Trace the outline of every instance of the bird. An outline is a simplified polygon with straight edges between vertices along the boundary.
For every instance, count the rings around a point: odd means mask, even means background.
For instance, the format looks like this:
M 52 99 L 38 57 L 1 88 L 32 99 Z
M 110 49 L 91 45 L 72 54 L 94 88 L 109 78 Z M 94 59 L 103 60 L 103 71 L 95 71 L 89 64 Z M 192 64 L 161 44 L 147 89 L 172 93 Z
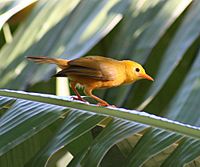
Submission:
M 138 80 L 145 79 L 152 81 L 155 81 L 150 75 L 146 74 L 145 69 L 138 63 L 134 61 L 130 60 L 118 60 L 111 58 L 100 56 L 87 56 L 78 58 L 71 60 L 56 58 L 51 58 L 43 56 L 28 56 L 27 59 L 37 63 L 48 64 L 54 64 L 58 66 L 61 70 L 54 75 L 54 77 L 68 77 L 70 81 L 70 86 L 73 91 L 76 95 L 73 99 L 85 102 L 87 101 L 81 97 L 81 96 L 76 88 L 77 84 L 83 86 L 85 95 L 89 96 L 97 101 L 97 105 L 106 107 L 111 105 L 107 102 L 93 94 L 93 90 L 98 89 L 108 88 L 115 87 L 126 84 L 131 84 Z

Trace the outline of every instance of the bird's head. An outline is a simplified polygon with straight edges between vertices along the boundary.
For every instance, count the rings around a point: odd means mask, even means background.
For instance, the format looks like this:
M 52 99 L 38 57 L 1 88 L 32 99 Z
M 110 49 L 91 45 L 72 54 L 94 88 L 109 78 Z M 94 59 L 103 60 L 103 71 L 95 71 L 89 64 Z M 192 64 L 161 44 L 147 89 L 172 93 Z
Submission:
M 133 80 L 131 81 L 136 81 L 141 79 L 145 79 L 153 81 L 155 80 L 150 76 L 147 74 L 146 73 L 144 68 L 138 63 L 133 61 L 125 60 L 126 66 L 129 67 L 125 69 L 128 69 L 127 72 L 129 79 Z

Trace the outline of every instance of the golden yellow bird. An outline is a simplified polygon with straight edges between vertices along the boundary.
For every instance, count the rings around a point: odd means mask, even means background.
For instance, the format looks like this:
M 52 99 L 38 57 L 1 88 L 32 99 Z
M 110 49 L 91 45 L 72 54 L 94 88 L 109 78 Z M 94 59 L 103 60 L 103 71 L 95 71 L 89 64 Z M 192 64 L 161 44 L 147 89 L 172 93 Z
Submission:
M 153 78 L 148 75 L 145 71 L 143 67 L 138 63 L 130 60 L 121 60 L 121 61 L 105 57 L 99 56 L 88 56 L 79 58 L 72 60 L 59 59 L 57 58 L 39 57 L 29 56 L 28 59 L 35 62 L 40 63 L 44 63 L 55 64 L 62 69 L 53 76 L 58 77 L 68 77 L 70 81 L 70 85 L 72 89 L 77 96 L 76 100 L 85 101 L 80 95 L 76 88 L 76 85 L 79 84 L 84 87 L 84 93 L 99 102 L 98 105 L 103 106 L 110 106 L 107 102 L 92 94 L 92 91 L 96 89 L 116 87 L 120 85 L 132 83 L 136 81 L 141 79 L 145 79 L 153 81 Z

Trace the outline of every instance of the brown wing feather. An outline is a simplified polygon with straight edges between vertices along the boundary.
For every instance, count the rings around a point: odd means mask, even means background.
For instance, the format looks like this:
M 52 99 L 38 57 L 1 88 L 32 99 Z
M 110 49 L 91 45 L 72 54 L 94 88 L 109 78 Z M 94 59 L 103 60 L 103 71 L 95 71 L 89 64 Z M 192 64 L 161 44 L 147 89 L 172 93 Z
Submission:
M 101 71 L 85 67 L 75 66 L 70 66 L 69 68 L 62 70 L 53 76 L 58 77 L 66 77 L 72 75 L 83 76 L 89 78 L 95 79 L 98 80 L 102 80 L 107 81 L 107 77 L 106 79 L 102 74 Z
M 117 74 L 116 70 L 116 66 L 115 66 L 118 61 L 112 59 L 99 56 L 86 56 L 88 57 L 84 57 L 69 61 L 69 68 L 67 68 L 65 72 L 73 72 L 69 70 L 76 69 L 77 69 L 77 75 L 87 76 L 91 78 L 102 80 L 107 80 L 107 81 L 115 79 Z M 82 69 L 79 68 L 82 67 Z

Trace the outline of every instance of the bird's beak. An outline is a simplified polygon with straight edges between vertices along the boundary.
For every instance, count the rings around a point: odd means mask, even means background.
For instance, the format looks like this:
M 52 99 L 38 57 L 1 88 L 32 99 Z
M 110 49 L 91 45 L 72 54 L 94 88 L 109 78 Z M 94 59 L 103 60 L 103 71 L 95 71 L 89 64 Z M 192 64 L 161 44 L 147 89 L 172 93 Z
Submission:
M 139 76 L 145 79 L 153 81 L 155 80 L 150 76 L 147 74 L 140 74 Z

